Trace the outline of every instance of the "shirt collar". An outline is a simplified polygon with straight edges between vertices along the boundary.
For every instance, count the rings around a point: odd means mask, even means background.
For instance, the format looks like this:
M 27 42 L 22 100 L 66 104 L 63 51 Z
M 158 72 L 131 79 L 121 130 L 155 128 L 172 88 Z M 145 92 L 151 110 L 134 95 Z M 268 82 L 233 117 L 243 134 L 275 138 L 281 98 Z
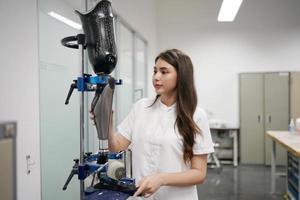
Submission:
M 176 102 L 174 103 L 170 106 L 168 106 L 161 102 L 160 97 L 158 100 L 160 109 L 164 110 L 164 111 L 168 112 L 175 109 L 176 107 L 177 102 L 176 104 Z

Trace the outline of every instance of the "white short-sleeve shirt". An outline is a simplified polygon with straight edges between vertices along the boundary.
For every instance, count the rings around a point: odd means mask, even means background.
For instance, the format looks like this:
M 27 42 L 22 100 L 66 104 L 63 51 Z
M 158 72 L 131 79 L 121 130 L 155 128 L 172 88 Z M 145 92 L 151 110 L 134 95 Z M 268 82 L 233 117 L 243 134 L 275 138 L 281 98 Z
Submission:
M 142 99 L 135 103 L 131 111 L 128 115 L 117 128 L 118 133 L 131 141 L 132 159 L 132 168 L 133 178 L 135 178 L 137 183 L 141 180 L 142 177 L 158 173 L 170 173 L 183 172 L 190 169 L 190 165 L 185 164 L 183 160 L 183 140 L 177 129 L 174 125 L 176 117 L 176 103 L 169 107 L 164 104 L 158 99 L 153 106 L 154 99 Z M 197 134 L 193 150 L 194 154 L 208 154 L 214 152 L 208 121 L 205 113 L 202 109 L 197 108 L 194 115 L 194 120 L 201 130 L 201 134 Z M 162 186 L 157 192 L 147 199 L 160 200 L 198 200 L 196 186 L 179 187 L 169 186 Z

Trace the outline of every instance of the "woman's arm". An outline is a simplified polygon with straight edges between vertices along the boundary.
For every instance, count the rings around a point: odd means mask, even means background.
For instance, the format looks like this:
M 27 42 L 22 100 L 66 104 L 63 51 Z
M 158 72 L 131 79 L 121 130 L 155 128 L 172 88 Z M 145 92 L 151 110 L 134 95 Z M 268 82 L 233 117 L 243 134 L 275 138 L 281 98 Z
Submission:
M 109 134 L 109 138 L 108 142 L 109 150 L 114 152 L 118 152 L 124 150 L 126 150 L 130 144 L 131 142 L 124 137 L 120 134 L 116 132 L 110 132 Z
M 178 173 L 162 173 L 161 176 L 163 181 L 163 185 L 168 186 L 186 186 L 200 184 L 205 180 L 207 168 L 207 155 L 205 154 L 203 155 L 194 155 L 192 159 L 191 165 L 191 169 L 189 171 Z
M 110 117 L 110 122 L 108 138 L 108 146 L 110 151 L 117 152 L 127 149 L 131 142 L 120 134 L 116 132 L 113 131 L 113 110 L 112 113 Z M 95 118 L 94 114 L 90 111 L 89 110 L 90 114 L 90 118 L 92 121 L 94 126 L 94 118 Z
M 117 152 L 127 149 L 131 142 L 123 136 L 122 135 L 118 133 L 113 131 L 113 111 L 110 118 L 109 136 L 108 141 L 108 146 L 110 151 Z
M 199 184 L 203 183 L 205 179 L 207 168 L 207 154 L 202 154 L 204 155 L 194 155 L 191 161 L 191 169 L 185 172 L 171 173 L 161 173 L 145 177 L 139 182 L 138 187 L 139 187 L 134 196 L 137 196 L 141 194 L 146 197 L 147 197 L 151 196 L 154 192 L 158 190 L 160 186 L 186 186 Z

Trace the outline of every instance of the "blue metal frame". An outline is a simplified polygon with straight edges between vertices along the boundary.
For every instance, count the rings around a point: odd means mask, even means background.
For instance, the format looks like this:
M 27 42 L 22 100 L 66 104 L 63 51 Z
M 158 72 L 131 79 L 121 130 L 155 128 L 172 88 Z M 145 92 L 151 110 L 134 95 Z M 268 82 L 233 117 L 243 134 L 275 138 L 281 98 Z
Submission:
M 97 160 L 100 155 L 98 152 L 97 154 L 93 154 L 85 158 L 85 162 L 83 164 L 79 164 L 78 167 L 78 172 L 75 174 L 78 174 L 78 178 L 79 180 L 83 180 L 91 174 L 95 172 L 100 168 L 103 168 L 99 171 L 104 172 L 108 171 L 107 170 L 107 166 L 108 165 L 104 166 L 106 164 L 98 164 L 93 162 L 97 161 Z M 123 153 L 119 153 L 109 152 L 107 156 L 108 159 L 114 159 L 119 160 L 123 158 Z
M 102 75 L 96 76 L 92 76 L 88 75 L 83 77 L 78 77 L 77 80 L 77 90 L 82 92 L 83 91 L 91 91 L 87 89 L 87 84 L 92 84 L 94 85 L 99 84 L 104 85 L 108 84 L 108 81 L 110 77 L 109 75 L 105 75 L 101 76 Z M 122 84 L 122 80 L 120 79 L 118 80 L 116 80 L 116 85 L 120 85 Z

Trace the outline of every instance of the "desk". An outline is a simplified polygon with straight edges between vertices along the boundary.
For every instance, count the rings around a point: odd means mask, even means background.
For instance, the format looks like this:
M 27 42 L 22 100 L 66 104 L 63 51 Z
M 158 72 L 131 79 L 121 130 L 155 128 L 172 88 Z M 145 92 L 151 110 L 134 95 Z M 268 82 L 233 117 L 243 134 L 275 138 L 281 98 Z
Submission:
M 239 129 L 237 128 L 210 128 L 213 135 L 214 133 L 219 133 L 224 132 L 228 133 L 229 138 L 232 138 L 233 142 L 232 149 L 233 150 L 232 163 L 234 167 L 238 166 L 238 135 Z M 222 141 L 213 141 L 219 143 L 220 143 L 220 150 L 222 147 Z M 214 137 L 212 134 L 213 139 L 214 139 Z M 222 161 L 221 162 L 222 164 Z
M 297 197 L 293 197 L 289 189 L 290 176 L 289 175 L 290 161 L 288 160 L 287 166 L 288 170 L 287 181 L 287 192 L 290 198 L 300 200 L 300 194 L 299 196 L 300 186 L 299 176 L 300 174 L 300 134 L 296 133 L 291 133 L 287 131 L 267 131 L 267 135 L 272 141 L 271 162 L 271 193 L 275 193 L 276 183 L 276 143 L 278 143 L 287 149 L 289 156 L 287 157 L 294 157 L 291 159 L 294 159 L 295 163 L 298 163 L 298 168 L 295 172 L 298 178 L 296 187 L 298 187 L 296 189 L 298 193 Z M 295 164 L 292 166 L 295 167 Z

